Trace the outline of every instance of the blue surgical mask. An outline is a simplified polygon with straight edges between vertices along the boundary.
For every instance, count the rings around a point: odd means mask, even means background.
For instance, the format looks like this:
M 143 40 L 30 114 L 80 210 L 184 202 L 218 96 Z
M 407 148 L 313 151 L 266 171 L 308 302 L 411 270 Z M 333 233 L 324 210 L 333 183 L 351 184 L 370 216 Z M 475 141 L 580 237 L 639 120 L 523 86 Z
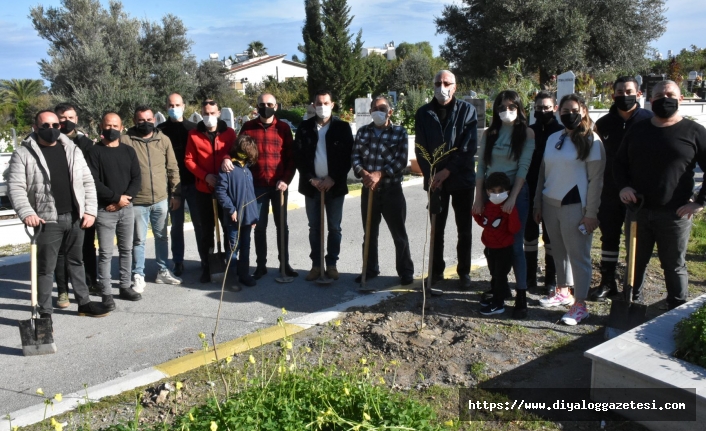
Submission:
M 182 118 L 184 112 L 184 108 L 170 108 L 168 111 L 168 116 L 174 120 L 178 120 L 178 119 Z

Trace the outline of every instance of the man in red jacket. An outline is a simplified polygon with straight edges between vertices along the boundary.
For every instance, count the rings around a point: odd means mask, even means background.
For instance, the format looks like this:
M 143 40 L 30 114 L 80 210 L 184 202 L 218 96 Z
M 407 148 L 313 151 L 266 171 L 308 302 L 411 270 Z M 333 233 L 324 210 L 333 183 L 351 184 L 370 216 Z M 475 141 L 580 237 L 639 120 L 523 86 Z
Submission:
M 220 119 L 220 109 L 215 101 L 209 99 L 202 102 L 202 121 L 198 123 L 196 129 L 189 131 L 185 155 L 185 164 L 188 170 L 194 174 L 196 181 L 196 201 L 201 212 L 202 226 L 202 236 L 198 247 L 202 268 L 201 282 L 206 283 L 210 281 L 210 271 L 207 258 L 209 249 L 214 247 L 215 216 L 213 210 L 213 195 L 222 161 L 229 158 L 229 151 L 236 139 L 235 131 Z M 218 215 L 224 233 L 226 222 L 223 218 L 222 208 L 218 205 Z
M 267 259 L 267 239 L 266 234 L 269 214 L 270 202 L 272 202 L 272 210 L 278 239 L 277 243 L 280 263 L 284 259 L 286 275 L 295 277 L 299 274 L 292 269 L 289 263 L 288 243 L 289 235 L 285 211 L 284 226 L 280 226 L 280 193 L 284 193 L 284 207 L 286 208 L 288 196 L 288 186 L 291 182 L 295 173 L 295 164 L 292 151 L 293 143 L 293 136 L 290 128 L 285 122 L 277 120 L 274 114 L 277 109 L 277 103 L 273 94 L 265 93 L 258 97 L 258 117 L 245 123 L 240 130 L 240 135 L 247 135 L 253 138 L 257 143 L 259 156 L 256 164 L 250 167 L 253 177 L 255 193 L 258 199 L 259 220 L 255 228 L 255 247 L 257 258 L 257 267 L 253 276 L 257 280 L 267 273 L 266 263 Z M 231 161 L 227 158 L 224 162 L 223 170 L 227 172 L 233 169 Z M 283 231 L 285 236 L 285 250 L 281 250 L 280 239 Z

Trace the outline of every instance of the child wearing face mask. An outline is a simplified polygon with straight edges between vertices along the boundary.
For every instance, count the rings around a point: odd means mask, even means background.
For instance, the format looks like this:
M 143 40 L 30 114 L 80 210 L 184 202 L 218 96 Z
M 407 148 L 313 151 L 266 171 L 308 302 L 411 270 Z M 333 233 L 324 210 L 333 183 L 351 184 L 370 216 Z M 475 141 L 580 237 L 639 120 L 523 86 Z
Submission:
M 509 289 L 508 277 L 513 261 L 513 247 L 515 234 L 522 228 L 516 206 L 510 213 L 503 212 L 502 205 L 508 198 L 508 193 L 512 185 L 508 176 L 501 172 L 494 172 L 488 176 L 485 182 L 485 188 L 489 199 L 484 206 L 480 214 L 474 213 L 473 216 L 476 221 L 483 229 L 481 240 L 486 247 L 485 252 L 489 269 L 491 274 L 491 288 L 493 292 L 492 298 L 481 301 L 480 313 L 484 315 L 500 314 L 504 312 L 504 300 Z

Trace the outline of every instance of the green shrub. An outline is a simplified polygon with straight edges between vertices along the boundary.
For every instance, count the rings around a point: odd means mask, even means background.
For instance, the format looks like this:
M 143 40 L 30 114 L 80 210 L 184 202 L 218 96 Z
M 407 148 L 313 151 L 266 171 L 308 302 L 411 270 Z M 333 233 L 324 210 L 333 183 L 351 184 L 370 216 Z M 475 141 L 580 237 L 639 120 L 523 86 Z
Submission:
M 682 320 L 676 324 L 674 330 L 677 349 L 673 356 L 706 368 L 706 304 L 688 317 Z
M 297 128 L 302 121 L 303 116 L 306 112 L 306 108 L 292 108 L 288 110 L 279 110 L 275 112 L 275 115 L 278 120 L 284 119 L 290 121 Z

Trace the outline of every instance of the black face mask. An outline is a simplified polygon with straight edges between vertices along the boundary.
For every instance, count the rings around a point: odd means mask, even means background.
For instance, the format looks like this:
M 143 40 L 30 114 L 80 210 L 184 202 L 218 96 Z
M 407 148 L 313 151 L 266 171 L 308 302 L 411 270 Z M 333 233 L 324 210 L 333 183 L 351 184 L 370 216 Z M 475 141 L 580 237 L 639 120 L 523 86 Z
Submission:
M 47 128 L 42 128 L 37 130 L 38 136 L 44 141 L 50 144 L 55 143 L 58 139 L 61 133 L 59 129 L 49 127 Z
M 60 132 L 66 134 L 68 134 L 72 132 L 75 128 L 76 127 L 76 123 L 69 121 L 71 120 L 66 120 L 61 122 L 60 123 L 61 127 L 60 128 Z
M 136 126 L 136 130 L 141 136 L 145 136 L 148 135 L 153 132 L 155 127 L 154 123 L 146 122 L 145 120 L 145 122 L 137 124 Z
M 664 98 L 657 99 L 652 102 L 652 110 L 655 115 L 663 119 L 667 119 L 673 116 L 677 112 L 678 108 L 678 99 L 664 97 Z
M 275 111 L 274 108 L 268 107 L 258 107 L 257 111 L 260 117 L 266 120 L 270 118 L 274 115 Z
M 535 111 L 534 113 L 534 117 L 537 121 L 539 123 L 544 125 L 549 124 L 554 117 L 554 112 L 552 111 L 545 112 Z
M 637 103 L 637 99 L 635 95 L 630 95 L 626 96 L 616 96 L 614 100 L 615 105 L 619 110 L 627 112 L 631 110 Z
M 580 123 L 582 118 L 580 113 L 570 113 L 566 114 L 561 114 L 560 118 L 563 125 L 569 130 L 573 130 L 578 127 Z
M 120 138 L 120 130 L 109 128 L 111 129 L 102 129 L 101 133 L 106 142 L 112 142 Z

